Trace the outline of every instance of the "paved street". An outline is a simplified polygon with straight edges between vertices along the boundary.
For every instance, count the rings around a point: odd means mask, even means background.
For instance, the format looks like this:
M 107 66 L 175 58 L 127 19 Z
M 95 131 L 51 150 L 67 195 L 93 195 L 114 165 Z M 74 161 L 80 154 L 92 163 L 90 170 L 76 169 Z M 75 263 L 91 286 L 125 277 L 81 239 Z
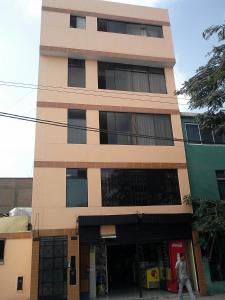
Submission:
M 176 294 L 160 291 L 148 291 L 144 290 L 143 293 L 143 300 L 173 300 L 178 299 Z M 114 295 L 105 297 L 99 297 L 99 300 L 140 300 L 140 298 L 134 296 L 133 291 L 132 293 L 129 297 L 129 293 L 125 295 L 119 294 Z M 196 295 L 197 300 L 225 300 L 225 294 L 221 295 L 209 296 L 204 296 L 204 297 Z M 184 300 L 188 300 L 190 299 L 188 295 L 189 294 L 184 294 L 183 298 Z

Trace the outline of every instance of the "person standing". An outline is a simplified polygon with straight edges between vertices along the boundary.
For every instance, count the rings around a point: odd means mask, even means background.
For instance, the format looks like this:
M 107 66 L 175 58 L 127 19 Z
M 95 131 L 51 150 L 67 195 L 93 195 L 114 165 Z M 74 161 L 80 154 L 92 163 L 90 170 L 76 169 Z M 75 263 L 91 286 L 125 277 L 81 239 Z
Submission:
M 182 253 L 180 254 L 180 258 L 176 263 L 176 267 L 175 265 L 176 270 L 178 285 L 179 283 L 178 298 L 179 300 L 183 300 L 183 289 L 185 285 L 187 289 L 191 300 L 196 300 L 196 298 L 193 292 L 191 284 L 187 271 L 187 264 L 186 262 L 184 253 Z

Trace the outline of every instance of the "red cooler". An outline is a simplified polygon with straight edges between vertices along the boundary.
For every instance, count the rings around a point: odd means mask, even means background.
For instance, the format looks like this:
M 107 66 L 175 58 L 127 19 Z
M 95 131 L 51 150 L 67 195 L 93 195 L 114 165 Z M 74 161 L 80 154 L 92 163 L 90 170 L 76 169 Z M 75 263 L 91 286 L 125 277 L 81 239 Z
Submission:
M 171 277 L 167 282 L 167 287 L 168 291 L 172 292 L 177 293 L 178 289 L 175 266 L 178 258 L 179 258 L 180 254 L 185 252 L 184 242 L 181 240 L 176 240 L 174 241 L 170 241 L 169 244 L 169 253 L 170 261 Z

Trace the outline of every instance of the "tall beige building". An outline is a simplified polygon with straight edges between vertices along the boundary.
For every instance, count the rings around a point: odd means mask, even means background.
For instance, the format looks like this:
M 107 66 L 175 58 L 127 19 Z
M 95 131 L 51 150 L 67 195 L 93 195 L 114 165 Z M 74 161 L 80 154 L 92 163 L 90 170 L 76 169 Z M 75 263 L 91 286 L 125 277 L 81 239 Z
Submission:
M 37 124 L 36 133 L 35 164 L 33 188 L 33 238 L 31 300 L 93 299 L 99 296 L 120 294 L 127 299 L 128 295 L 135 296 L 150 292 L 152 288 L 175 292 L 174 266 L 177 256 L 185 251 L 189 264 L 194 290 L 199 291 L 204 285 L 200 260 L 196 268 L 194 256 L 200 258 L 198 246 L 193 247 L 191 227 L 192 208 L 183 203 L 183 197 L 190 193 L 178 102 L 174 94 L 175 87 L 173 71 L 175 61 L 168 10 L 114 3 L 106 1 L 86 0 L 43 0 L 41 29 L 38 100 L 37 105 L 37 118 L 57 122 L 56 126 Z

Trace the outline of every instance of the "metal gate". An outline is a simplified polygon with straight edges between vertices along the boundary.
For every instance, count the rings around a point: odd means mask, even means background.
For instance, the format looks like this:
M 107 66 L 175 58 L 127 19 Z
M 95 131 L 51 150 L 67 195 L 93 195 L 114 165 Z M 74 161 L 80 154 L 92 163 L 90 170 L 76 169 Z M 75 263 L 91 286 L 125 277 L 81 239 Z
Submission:
M 67 237 L 63 236 L 61 237 L 53 237 L 41 238 L 40 241 L 39 267 L 39 300 L 67 300 L 67 260 L 68 244 Z

